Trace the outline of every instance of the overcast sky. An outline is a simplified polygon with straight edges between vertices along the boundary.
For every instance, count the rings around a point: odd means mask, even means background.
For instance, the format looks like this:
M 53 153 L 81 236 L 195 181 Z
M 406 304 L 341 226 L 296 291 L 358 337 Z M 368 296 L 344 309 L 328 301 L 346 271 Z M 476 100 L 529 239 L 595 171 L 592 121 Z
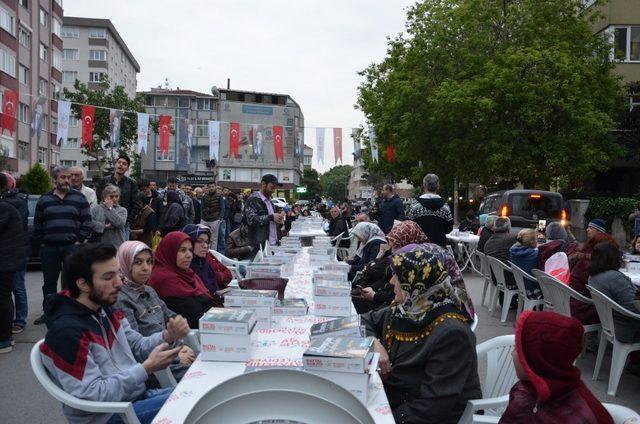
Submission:
M 172 88 L 189 89 L 209 93 L 212 86 L 226 87 L 226 79 L 231 77 L 231 89 L 271 92 L 291 95 L 301 106 L 307 127 L 343 127 L 344 140 L 349 140 L 350 128 L 364 124 L 363 114 L 353 108 L 360 78 L 356 73 L 374 61 L 380 61 L 386 53 L 386 38 L 404 30 L 406 7 L 415 1 L 405 0 L 184 0 L 180 2 L 165 0 L 64 0 L 64 14 L 70 16 L 110 19 L 141 66 L 138 78 L 138 90 L 145 90 L 163 83 L 167 77 Z M 314 151 L 314 167 L 322 172 L 333 165 L 332 130 L 325 130 L 325 166 L 318 165 Z M 344 142 L 343 155 L 344 163 L 352 164 L 352 142 Z M 315 129 L 307 128 L 304 143 L 315 149 Z

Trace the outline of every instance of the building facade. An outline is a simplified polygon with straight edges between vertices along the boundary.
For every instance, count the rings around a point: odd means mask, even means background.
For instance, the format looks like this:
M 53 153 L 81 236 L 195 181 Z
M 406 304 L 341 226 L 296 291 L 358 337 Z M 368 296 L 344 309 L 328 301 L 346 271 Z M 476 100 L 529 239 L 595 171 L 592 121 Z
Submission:
M 312 169 L 313 148 L 310 147 L 306 145 L 304 145 L 303 164 L 303 169 L 306 170 Z
M 60 89 L 62 80 L 61 65 L 63 42 L 61 38 L 63 11 L 60 0 L 0 1 L 0 100 L 4 101 L 5 92 L 9 90 L 17 92 L 18 104 L 14 105 L 16 112 L 16 123 L 12 132 L 4 131 L 0 136 L 0 156 L 2 160 L 2 167 L 17 176 L 24 175 L 35 163 L 41 163 L 47 171 L 59 163 L 60 157 L 59 149 L 55 143 L 57 104 L 55 100 Z M 37 110 L 36 127 L 31 130 L 32 114 Z
M 62 77 L 63 87 L 73 91 L 75 81 L 78 80 L 92 89 L 99 89 L 102 77 L 108 77 L 111 89 L 118 85 L 123 87 L 128 96 L 132 98 L 136 96 L 137 75 L 140 71 L 140 67 L 137 61 L 110 20 L 75 17 L 63 17 L 62 37 L 64 44 L 62 55 Z M 69 166 L 83 166 L 86 178 L 91 178 L 96 171 L 89 171 L 88 163 L 89 158 L 80 152 L 81 128 L 77 119 L 71 118 L 67 144 L 61 147 L 61 164 Z
M 363 159 L 354 159 L 353 169 L 351 172 L 348 184 L 348 198 L 351 200 L 362 200 L 371 199 L 374 194 L 374 188 L 370 185 L 365 177 L 367 173 Z

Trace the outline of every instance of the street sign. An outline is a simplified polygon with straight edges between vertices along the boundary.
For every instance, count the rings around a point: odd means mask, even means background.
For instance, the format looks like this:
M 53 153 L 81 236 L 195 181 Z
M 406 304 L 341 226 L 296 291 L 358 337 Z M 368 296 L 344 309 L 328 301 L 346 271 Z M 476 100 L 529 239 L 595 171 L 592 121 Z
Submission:
M 300 187 L 296 187 L 296 193 L 300 194 L 305 193 L 307 193 L 307 188 L 303 186 L 298 186 Z

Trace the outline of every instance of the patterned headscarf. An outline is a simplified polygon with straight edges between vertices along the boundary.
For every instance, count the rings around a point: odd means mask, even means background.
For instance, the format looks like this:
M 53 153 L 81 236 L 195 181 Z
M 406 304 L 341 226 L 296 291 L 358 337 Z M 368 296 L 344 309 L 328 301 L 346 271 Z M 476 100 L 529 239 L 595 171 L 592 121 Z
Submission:
M 385 343 L 390 350 L 394 340 L 416 342 L 429 336 L 433 329 L 446 318 L 451 318 L 470 323 L 471 319 L 467 313 L 462 303 L 461 297 L 466 295 L 459 288 L 452 286 L 451 279 L 444 266 L 437 256 L 426 252 L 420 248 L 407 253 L 392 255 L 392 267 L 394 274 L 399 278 L 401 289 L 405 292 L 405 299 L 402 304 L 394 301 L 391 306 L 391 324 L 385 335 Z
M 394 251 L 410 244 L 419 244 L 427 242 L 428 238 L 421 228 L 416 222 L 409 220 L 403 221 L 392 229 L 387 236 L 387 242 Z

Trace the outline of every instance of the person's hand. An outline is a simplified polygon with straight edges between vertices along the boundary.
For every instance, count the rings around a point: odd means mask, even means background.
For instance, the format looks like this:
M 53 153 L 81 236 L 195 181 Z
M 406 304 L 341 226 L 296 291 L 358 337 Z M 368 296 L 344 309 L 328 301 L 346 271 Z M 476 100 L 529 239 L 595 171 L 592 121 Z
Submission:
M 114 228 L 112 227 L 114 226 L 110 223 L 106 223 L 104 227 L 106 229 Z
M 162 343 L 154 348 L 142 365 L 149 375 L 154 372 L 165 368 L 173 362 L 183 347 L 179 346 L 172 349 L 168 349 L 168 343 Z
M 370 287 L 364 287 L 366 288 L 362 288 L 361 293 L 362 296 L 365 300 L 372 301 L 374 300 L 374 294 L 375 294 L 374 290 Z
M 179 353 L 178 356 L 180 360 L 180 364 L 186 365 L 190 365 L 195 361 L 196 357 L 195 353 L 190 347 L 186 346 L 182 346 L 182 348 Z
M 173 343 L 177 340 L 182 338 L 188 334 L 190 330 L 190 328 L 186 319 L 180 315 L 174 317 L 169 319 L 166 329 L 163 334 L 163 338 L 165 342 L 169 343 Z
M 105 206 L 109 209 L 112 209 L 114 205 L 114 203 L 112 199 L 110 198 L 108 198 L 103 201 L 103 202 Z
M 379 361 L 378 360 L 379 374 L 384 375 L 390 373 L 392 365 L 387 351 L 385 347 L 380 343 L 379 339 L 375 339 L 373 347 L 374 351 L 380 354 Z
M 283 224 L 285 220 L 285 216 L 283 213 L 279 212 L 273 214 L 274 222 L 277 224 Z

